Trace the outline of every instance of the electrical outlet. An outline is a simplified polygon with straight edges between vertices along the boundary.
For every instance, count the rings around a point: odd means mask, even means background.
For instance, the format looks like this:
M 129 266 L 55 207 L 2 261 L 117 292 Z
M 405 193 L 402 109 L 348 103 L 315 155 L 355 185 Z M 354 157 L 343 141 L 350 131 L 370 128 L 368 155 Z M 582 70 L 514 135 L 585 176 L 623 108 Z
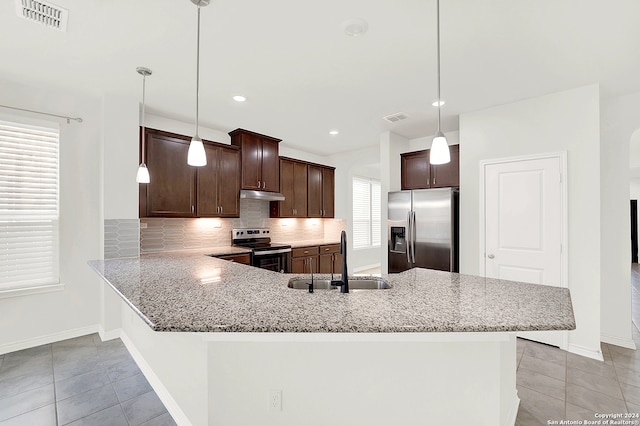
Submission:
M 147 229 L 148 224 L 145 222 L 140 222 L 140 229 Z
M 282 391 L 280 390 L 273 390 L 273 389 L 269 391 L 269 410 L 272 411 L 282 411 Z

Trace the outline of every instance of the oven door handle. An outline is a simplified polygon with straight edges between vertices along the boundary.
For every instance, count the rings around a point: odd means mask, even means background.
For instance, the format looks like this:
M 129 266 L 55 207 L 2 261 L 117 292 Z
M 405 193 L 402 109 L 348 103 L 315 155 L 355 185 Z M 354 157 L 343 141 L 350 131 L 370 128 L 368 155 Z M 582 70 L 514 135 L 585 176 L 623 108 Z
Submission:
M 268 255 L 277 254 L 288 253 L 292 251 L 292 249 L 291 248 L 287 248 L 285 249 L 270 250 L 264 251 L 254 251 L 253 254 L 255 256 L 264 256 Z

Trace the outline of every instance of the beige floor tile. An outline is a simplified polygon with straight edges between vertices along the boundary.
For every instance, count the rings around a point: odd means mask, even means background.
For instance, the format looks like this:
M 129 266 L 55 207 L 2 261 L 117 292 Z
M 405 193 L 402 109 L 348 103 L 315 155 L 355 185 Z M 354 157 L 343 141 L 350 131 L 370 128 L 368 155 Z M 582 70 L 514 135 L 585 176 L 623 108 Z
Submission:
M 547 423 L 537 419 L 535 416 L 521 406 L 519 409 L 516 420 L 515 426 L 540 426 L 547 425 Z
M 546 425 L 548 420 L 555 419 L 563 419 L 565 415 L 565 403 L 561 400 L 554 398 L 524 387 L 518 386 L 518 395 L 521 400 L 520 404 L 520 408 L 528 413 L 536 419 Z
M 517 372 L 517 385 L 521 386 L 564 401 L 565 397 L 565 382 L 561 380 L 555 379 L 526 368 L 520 368 Z
M 519 367 L 528 369 L 543 374 L 552 378 L 565 381 L 566 377 L 565 367 L 556 363 L 535 357 L 530 356 L 525 353 L 520 362 Z
M 573 368 L 606 377 L 616 379 L 616 372 L 614 367 L 603 362 L 582 356 L 570 353 L 567 353 L 567 367 Z
M 626 384 L 621 382 L 620 386 L 625 400 L 633 404 L 640 405 L 640 387 L 635 386 Z
M 596 412 L 624 412 L 626 408 L 624 401 L 620 399 L 571 383 L 567 383 L 566 402 Z
M 615 368 L 617 376 L 619 382 L 628 384 L 640 387 L 640 372 L 624 367 L 620 365 L 616 365 Z
M 608 378 L 573 368 L 567 368 L 567 383 L 572 383 L 594 391 L 600 392 L 618 399 L 623 399 L 622 393 L 620 389 L 620 385 L 616 379 Z
M 557 348 L 550 346 L 534 342 L 528 341 L 525 350 L 525 355 L 531 356 L 536 358 L 541 359 L 558 364 L 562 366 L 566 366 L 566 352 Z
M 570 420 L 583 421 L 590 420 L 588 421 L 597 420 L 596 416 L 596 412 L 574 405 L 570 403 L 566 403 L 566 416 L 565 420 Z
M 627 408 L 627 412 L 632 413 L 640 413 L 640 404 L 634 404 L 628 401 L 626 401 Z

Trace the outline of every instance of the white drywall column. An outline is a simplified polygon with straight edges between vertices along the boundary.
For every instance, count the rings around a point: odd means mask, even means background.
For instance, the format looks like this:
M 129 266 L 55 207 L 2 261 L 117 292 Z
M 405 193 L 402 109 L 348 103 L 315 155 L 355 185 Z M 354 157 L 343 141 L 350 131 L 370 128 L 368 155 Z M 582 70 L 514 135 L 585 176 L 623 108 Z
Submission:
M 602 341 L 631 348 L 635 347 L 632 337 L 631 307 L 630 264 L 631 260 L 630 249 L 629 184 L 630 180 L 629 165 L 630 145 L 633 135 L 640 127 L 640 118 L 637 113 L 640 107 L 640 93 L 601 101 L 601 173 L 600 177 L 601 217 L 601 306 L 602 318 L 601 325 Z
M 136 175 L 139 162 L 139 139 L 140 105 L 138 99 L 132 95 L 128 97 L 109 95 L 104 95 L 103 100 L 103 133 L 102 160 L 103 182 L 103 205 L 104 219 L 138 219 L 138 183 L 136 183 Z M 102 281 L 100 289 L 100 318 L 99 331 L 102 338 L 107 339 L 118 336 L 121 325 L 120 298 L 110 286 Z M 151 180 L 154 172 L 150 169 Z
M 410 151 L 410 140 L 392 132 L 385 132 L 380 135 L 380 162 L 381 204 L 382 211 L 381 218 L 381 233 L 382 237 L 381 252 L 381 271 L 383 274 L 388 272 L 388 264 L 387 241 L 388 235 L 387 224 L 388 216 L 387 193 L 393 191 L 399 191 L 401 188 L 401 168 L 400 153 Z
M 601 178 L 600 167 L 599 89 L 596 84 L 467 114 L 460 115 L 460 140 L 465 149 L 461 156 L 460 172 L 461 184 L 460 241 L 461 248 L 460 267 L 461 273 L 478 274 L 480 257 L 479 248 L 479 161 L 484 160 L 551 152 L 568 151 L 568 213 L 569 285 L 578 329 L 569 333 L 569 350 L 596 358 L 600 356 L 600 279 L 601 275 L 600 230 L 600 192 L 597 185 Z

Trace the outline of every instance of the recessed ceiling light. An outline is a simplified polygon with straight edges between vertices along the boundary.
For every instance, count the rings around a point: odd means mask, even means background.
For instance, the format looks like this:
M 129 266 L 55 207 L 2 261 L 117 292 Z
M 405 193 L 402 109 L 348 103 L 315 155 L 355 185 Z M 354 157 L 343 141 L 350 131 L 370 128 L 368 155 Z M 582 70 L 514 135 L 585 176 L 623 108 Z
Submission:
M 352 37 L 357 37 L 362 35 L 366 33 L 368 29 L 368 23 L 362 19 L 358 18 L 353 18 L 343 22 L 342 26 L 345 34 Z
M 339 131 L 337 130 L 333 130 L 329 131 L 329 134 L 332 135 L 338 135 L 339 133 Z
M 235 95 L 234 97 L 233 95 L 233 100 L 237 101 L 238 102 L 244 102 L 246 101 L 246 97 L 241 95 Z
M 432 103 L 432 106 L 436 107 L 441 106 L 445 104 L 445 101 L 441 100 L 439 101 L 437 100 Z

